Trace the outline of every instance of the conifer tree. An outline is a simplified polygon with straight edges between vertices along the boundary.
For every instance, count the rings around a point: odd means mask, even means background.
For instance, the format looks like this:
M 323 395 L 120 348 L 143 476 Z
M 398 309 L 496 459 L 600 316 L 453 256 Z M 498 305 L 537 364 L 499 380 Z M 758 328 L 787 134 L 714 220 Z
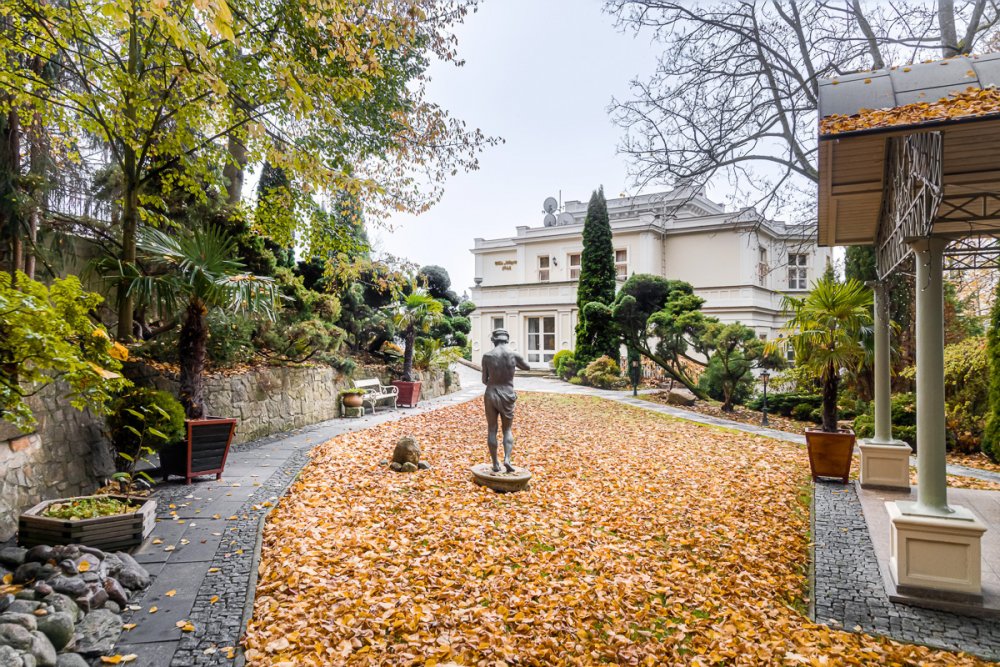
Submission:
M 991 459 L 996 462 L 1000 462 L 1000 297 L 993 305 L 989 330 L 987 336 L 987 351 L 990 367 L 989 392 L 989 407 L 986 417 L 986 425 L 981 444 L 982 451 Z
M 589 203 L 582 236 L 583 242 L 580 276 L 577 294 L 578 320 L 576 332 L 575 358 L 581 368 L 590 362 L 606 354 L 617 363 L 619 359 L 619 338 L 612 322 L 605 318 L 587 317 L 587 304 L 594 302 L 608 306 L 614 302 L 616 287 L 616 275 L 614 249 L 606 201 L 602 187 L 593 193 Z

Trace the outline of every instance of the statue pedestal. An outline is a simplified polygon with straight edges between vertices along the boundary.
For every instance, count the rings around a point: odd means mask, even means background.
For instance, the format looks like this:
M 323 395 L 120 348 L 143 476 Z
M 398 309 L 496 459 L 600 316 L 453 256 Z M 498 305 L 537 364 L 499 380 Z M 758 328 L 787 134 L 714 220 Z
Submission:
M 475 483 L 480 486 L 485 486 L 498 493 L 507 493 L 520 491 L 526 488 L 528 483 L 532 476 L 529 470 L 515 466 L 515 472 L 509 473 L 504 471 L 498 472 L 493 472 L 491 464 L 485 463 L 473 466 L 471 470 Z

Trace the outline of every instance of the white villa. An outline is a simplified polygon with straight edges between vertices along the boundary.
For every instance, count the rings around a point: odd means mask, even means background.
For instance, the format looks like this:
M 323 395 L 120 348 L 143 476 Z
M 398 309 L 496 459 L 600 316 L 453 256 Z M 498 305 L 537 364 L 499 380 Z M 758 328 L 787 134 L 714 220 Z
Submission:
M 813 228 L 765 220 L 750 209 L 732 213 L 700 192 L 676 191 L 607 200 L 620 282 L 637 273 L 648 273 L 689 282 L 705 301 L 703 311 L 725 322 L 740 322 L 755 329 L 762 338 L 773 338 L 785 322 L 780 308 L 782 293 L 802 294 L 825 269 L 831 255 L 830 249 L 817 247 Z M 498 327 L 509 330 L 512 345 L 533 367 L 545 368 L 558 350 L 573 349 L 577 317 L 576 294 L 582 248 L 582 230 L 588 202 L 566 201 L 562 211 L 547 215 L 540 226 L 517 226 L 515 237 L 474 240 L 475 284 L 470 297 L 478 307 L 471 317 L 472 358 L 476 364 L 491 346 L 490 333 Z

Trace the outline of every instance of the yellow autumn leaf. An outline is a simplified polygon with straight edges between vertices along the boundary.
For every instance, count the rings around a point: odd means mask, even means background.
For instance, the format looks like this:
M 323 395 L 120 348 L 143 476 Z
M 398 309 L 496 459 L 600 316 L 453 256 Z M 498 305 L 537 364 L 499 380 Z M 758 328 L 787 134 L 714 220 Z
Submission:
M 172 589 L 163 594 L 167 597 L 171 597 L 171 598 L 175 596 L 177 591 L 174 589 Z

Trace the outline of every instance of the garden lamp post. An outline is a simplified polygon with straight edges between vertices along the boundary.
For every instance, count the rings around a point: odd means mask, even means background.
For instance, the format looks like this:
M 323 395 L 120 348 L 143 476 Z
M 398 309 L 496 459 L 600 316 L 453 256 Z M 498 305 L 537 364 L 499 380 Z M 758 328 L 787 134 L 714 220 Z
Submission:
M 763 396 L 762 411 L 761 426 L 769 426 L 767 414 L 768 407 L 767 402 L 767 389 L 769 377 L 769 373 L 767 369 L 763 369 L 760 376 L 763 382 Z
M 641 363 L 639 357 L 636 356 L 631 358 L 629 362 L 630 372 L 630 378 L 633 390 L 633 396 L 637 396 L 637 388 L 641 378 Z

